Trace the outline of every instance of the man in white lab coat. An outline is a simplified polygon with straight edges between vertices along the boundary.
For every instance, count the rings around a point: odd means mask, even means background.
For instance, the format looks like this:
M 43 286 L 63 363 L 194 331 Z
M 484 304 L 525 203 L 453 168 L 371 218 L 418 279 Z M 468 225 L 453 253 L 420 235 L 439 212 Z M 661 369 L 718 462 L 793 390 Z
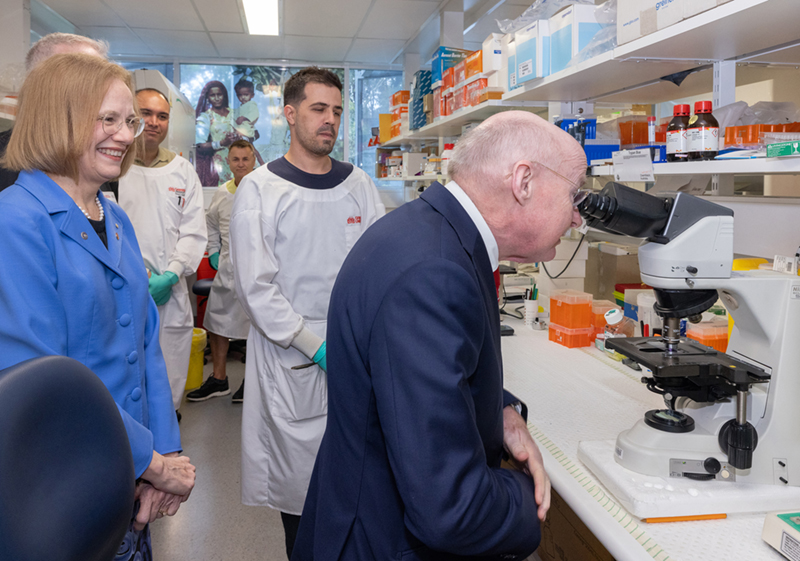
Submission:
M 192 339 L 193 319 L 186 278 L 195 272 L 205 252 L 207 240 L 202 188 L 192 163 L 161 146 L 168 133 L 170 106 L 166 96 L 154 89 L 144 89 L 137 92 L 137 101 L 146 123 L 143 135 L 145 150 L 119 184 L 120 204 L 133 223 L 145 263 L 150 275 L 149 289 L 158 307 L 160 322 L 159 338 L 166 363 L 176 413 L 182 401 L 188 370 Z
M 242 180 L 235 197 L 231 222 L 231 251 L 237 295 L 251 321 L 248 345 L 242 430 L 242 503 L 269 506 L 281 511 L 288 557 L 291 553 L 317 451 L 326 426 L 327 406 L 326 349 L 325 343 L 328 303 L 334 281 L 345 257 L 365 229 L 385 213 L 374 183 L 361 169 L 328 157 L 337 138 L 342 112 L 342 85 L 331 71 L 311 67 L 297 72 L 284 86 L 284 113 L 291 132 L 291 145 L 285 156 L 257 169 Z
M 228 165 L 234 177 L 217 189 L 206 212 L 209 263 L 217 272 L 211 288 L 204 317 L 204 327 L 208 333 L 214 371 L 199 388 L 187 394 L 187 400 L 197 402 L 229 394 L 230 390 L 226 370 L 226 360 L 231 339 L 247 339 L 251 323 L 239 302 L 235 293 L 232 264 L 230 258 L 229 243 L 230 221 L 235 193 L 242 179 L 253 171 L 256 159 L 255 147 L 247 140 L 237 140 L 232 143 L 228 150 Z M 242 403 L 244 381 L 231 400 L 235 403 Z

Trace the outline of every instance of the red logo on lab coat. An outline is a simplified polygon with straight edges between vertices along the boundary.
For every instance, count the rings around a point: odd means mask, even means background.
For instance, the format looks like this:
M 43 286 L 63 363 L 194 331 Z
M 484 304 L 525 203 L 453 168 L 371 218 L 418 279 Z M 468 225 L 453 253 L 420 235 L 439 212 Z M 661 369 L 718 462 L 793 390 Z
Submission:
M 350 217 L 346 220 L 348 225 L 355 224 L 359 224 L 361 223 L 361 219 L 360 215 L 355 217 Z

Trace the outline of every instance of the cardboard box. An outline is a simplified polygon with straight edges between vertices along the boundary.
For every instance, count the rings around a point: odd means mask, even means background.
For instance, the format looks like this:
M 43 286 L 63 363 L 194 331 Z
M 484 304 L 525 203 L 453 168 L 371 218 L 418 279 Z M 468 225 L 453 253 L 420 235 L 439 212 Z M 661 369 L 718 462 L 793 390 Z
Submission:
M 444 95 L 444 109 L 443 116 L 447 116 L 452 115 L 453 112 L 454 94 L 451 92 Z
M 470 82 L 466 86 L 466 106 L 477 106 L 480 102 L 480 94 L 488 85 L 488 80 L 485 78 L 481 78 Z
M 617 11 L 617 38 L 618 46 L 639 38 L 642 36 L 640 22 L 641 4 L 641 0 L 618 0 Z
M 684 2 L 683 11 L 683 15 L 684 19 L 706 11 L 718 5 L 716 0 L 692 0 L 689 2 Z
M 457 87 L 465 82 L 466 78 L 466 58 L 456 64 L 454 67 L 454 86 Z
M 465 78 L 468 79 L 484 72 L 483 65 L 483 52 L 481 49 L 470 54 L 465 60 Z
M 445 89 L 452 88 L 454 85 L 454 68 L 452 67 L 445 71 L 443 75 L 442 88 Z
M 443 115 L 443 107 L 442 88 L 441 87 L 433 89 L 433 96 L 432 115 L 433 119 L 437 119 Z
M 624 283 L 637 283 L 641 282 L 638 260 L 638 255 L 634 253 L 622 255 L 615 255 L 601 251 L 597 244 L 592 244 L 588 249 L 588 255 L 585 282 L 585 291 L 591 294 L 597 299 L 614 301 L 615 284 Z
M 515 33 L 517 79 L 517 83 L 522 83 L 550 75 L 550 37 L 548 20 L 538 20 L 520 30 Z
M 684 19 L 686 7 L 689 3 L 693 6 L 706 4 L 707 0 L 669 0 L 618 0 L 617 23 L 617 38 L 620 45 L 626 43 L 670 26 Z M 717 0 L 712 0 L 716 4 Z
M 503 92 L 493 91 L 481 91 L 479 98 L 479 104 L 489 100 L 502 100 Z
M 482 54 L 483 73 L 489 73 L 500 71 L 502 64 L 502 42 L 503 34 L 499 33 L 492 33 L 483 41 L 482 48 L 483 56 Z
M 582 243 L 576 254 L 575 252 L 580 242 L 578 240 L 567 238 L 561 238 L 559 243 L 556 247 L 556 254 L 553 259 L 560 260 L 568 260 L 575 254 L 574 259 L 581 260 L 586 260 L 588 257 L 588 244 Z
M 398 122 L 402 119 L 403 115 L 407 115 L 409 110 L 408 104 L 403 104 L 391 107 L 392 122 Z
M 551 58 L 550 67 L 550 73 L 553 74 L 566 68 L 570 60 L 594 38 L 601 28 L 595 17 L 595 5 L 573 5 L 552 16 L 549 21 Z M 662 1 L 681 1 L 679 0 L 658 0 Z
M 424 164 L 425 158 L 427 155 L 423 153 L 403 152 L 402 155 L 402 166 L 403 176 L 408 177 L 413 176 L 420 172 Z
M 443 75 L 446 70 L 453 67 L 459 62 L 467 57 L 471 51 L 450 47 L 440 46 L 434 54 L 432 64 L 431 77 L 434 87 L 439 82 L 443 80 Z
M 542 538 L 540 546 L 536 552 L 542 561 L 615 561 L 613 557 L 555 490 L 551 488 L 551 506 L 545 522 L 542 527 Z
M 379 141 L 382 145 L 391 140 L 392 136 L 392 117 L 391 113 L 382 114 L 379 114 Z
M 503 88 L 505 91 L 509 91 L 509 56 L 510 46 L 514 41 L 514 33 L 510 33 L 502 36 L 500 41 L 501 45 L 501 62 L 500 69 L 496 72 L 497 80 L 497 85 Z M 516 66 L 514 65 L 514 72 L 516 72 Z
M 426 94 L 423 98 L 423 111 L 425 112 L 429 112 L 433 110 L 433 95 L 432 93 L 430 94 Z
M 464 108 L 466 105 L 466 86 L 462 85 L 463 86 L 456 87 L 453 94 L 453 100 L 452 111 L 453 113 L 459 110 Z
M 391 106 L 396 106 L 402 104 L 408 104 L 410 97 L 410 90 L 401 90 L 392 94 L 391 101 Z
M 397 121 L 399 122 L 393 122 L 391 125 L 391 138 L 394 138 L 400 136 L 402 128 L 401 126 L 401 122 Z

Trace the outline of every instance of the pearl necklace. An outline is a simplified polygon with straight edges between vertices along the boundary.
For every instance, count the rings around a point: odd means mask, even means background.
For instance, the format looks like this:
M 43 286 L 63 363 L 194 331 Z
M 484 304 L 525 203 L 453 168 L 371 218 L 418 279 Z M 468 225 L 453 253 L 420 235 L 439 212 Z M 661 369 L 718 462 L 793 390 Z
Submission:
M 99 219 L 96 221 L 104 221 L 104 211 L 103 207 L 100 202 L 99 197 L 100 196 L 96 196 L 95 201 L 99 211 Z M 88 220 L 94 220 L 90 216 L 88 212 L 82 206 L 78 205 L 79 208 L 83 213 Z

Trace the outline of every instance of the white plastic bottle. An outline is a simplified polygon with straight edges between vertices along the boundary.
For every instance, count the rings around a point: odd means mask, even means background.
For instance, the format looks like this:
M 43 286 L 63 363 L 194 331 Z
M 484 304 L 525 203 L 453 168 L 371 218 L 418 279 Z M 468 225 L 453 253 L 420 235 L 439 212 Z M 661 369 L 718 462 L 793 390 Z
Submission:
M 620 310 L 615 308 L 608 311 L 603 315 L 607 323 L 604 330 L 606 347 L 605 347 L 606 353 L 615 360 L 622 361 L 624 356 L 611 349 L 608 348 L 607 344 L 610 339 L 618 337 L 634 337 L 635 324 L 634 321 L 624 315 Z

